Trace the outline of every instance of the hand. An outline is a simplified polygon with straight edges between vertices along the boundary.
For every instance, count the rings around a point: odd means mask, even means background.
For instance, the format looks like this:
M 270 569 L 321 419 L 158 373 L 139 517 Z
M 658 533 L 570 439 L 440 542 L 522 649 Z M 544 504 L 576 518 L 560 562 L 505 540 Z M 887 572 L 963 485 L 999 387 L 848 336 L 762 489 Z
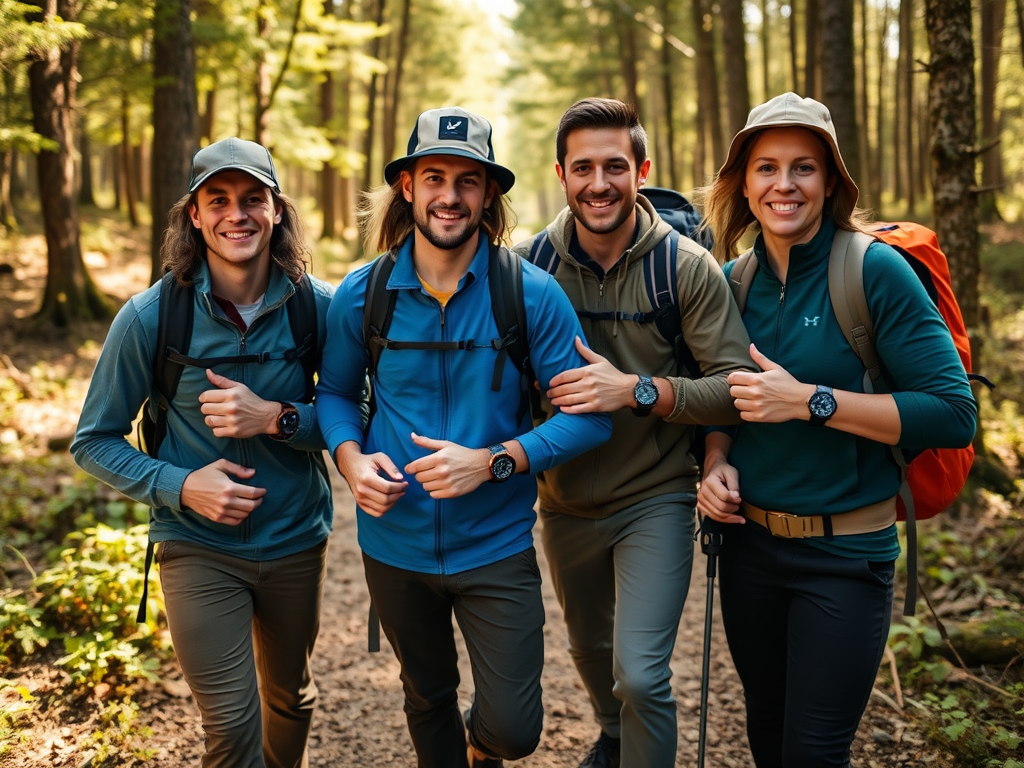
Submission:
M 402 474 L 387 455 L 380 452 L 369 455 L 362 454 L 356 442 L 346 441 L 336 450 L 336 463 L 339 470 L 346 479 L 358 505 L 364 512 L 375 517 L 382 517 L 403 496 L 408 485 Z
M 277 430 L 276 421 L 281 409 L 280 404 L 274 401 L 267 401 L 257 396 L 245 385 L 227 378 L 207 369 L 207 378 L 216 388 L 202 392 L 199 398 L 206 425 L 212 429 L 214 436 L 228 438 L 246 438 L 261 434 L 274 434 Z
M 704 474 L 700 482 L 697 500 L 697 509 L 700 514 L 722 523 L 746 524 L 746 517 L 736 514 L 742 501 L 739 491 L 739 473 L 736 468 L 723 459 L 712 464 L 706 464 Z
M 596 412 L 612 412 L 634 405 L 633 393 L 637 380 L 637 376 L 622 373 L 605 358 L 586 347 L 580 338 L 576 337 L 575 346 L 588 365 L 562 372 L 551 379 L 547 395 L 551 402 L 564 413 L 573 414 Z
M 251 479 L 255 474 L 255 469 L 247 468 L 224 459 L 218 460 L 190 473 L 185 479 L 181 493 L 181 505 L 215 522 L 230 525 L 238 525 L 248 517 L 262 502 L 266 489 L 237 483 L 230 479 L 232 475 L 241 479 Z
M 755 345 L 751 343 L 750 352 L 753 362 L 761 368 L 763 372 L 733 371 L 726 380 L 730 386 L 730 395 L 734 398 L 736 407 L 744 421 L 768 423 L 779 423 L 800 418 L 807 413 L 806 404 L 813 388 L 798 381 L 783 368 L 759 352 Z
M 406 472 L 415 476 L 417 480 L 434 499 L 454 498 L 468 494 L 490 479 L 489 464 L 489 452 L 485 449 L 470 449 L 452 442 L 428 438 L 412 433 L 412 440 L 418 446 L 433 452 L 412 462 L 405 467 Z

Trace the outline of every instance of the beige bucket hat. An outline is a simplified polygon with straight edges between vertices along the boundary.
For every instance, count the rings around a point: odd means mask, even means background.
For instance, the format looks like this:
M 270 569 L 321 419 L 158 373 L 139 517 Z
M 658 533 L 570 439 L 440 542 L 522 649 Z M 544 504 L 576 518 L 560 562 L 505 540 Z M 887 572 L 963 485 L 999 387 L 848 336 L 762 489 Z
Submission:
M 838 146 L 834 125 L 827 107 L 812 98 L 804 98 L 791 91 L 775 97 L 751 110 L 744 128 L 737 133 L 731 143 L 728 156 L 719 174 L 723 174 L 735 164 L 748 137 L 765 129 L 781 127 L 800 127 L 813 131 L 824 139 L 829 147 L 841 177 L 841 182 L 847 187 L 851 208 L 859 197 L 858 187 L 847 170 Z

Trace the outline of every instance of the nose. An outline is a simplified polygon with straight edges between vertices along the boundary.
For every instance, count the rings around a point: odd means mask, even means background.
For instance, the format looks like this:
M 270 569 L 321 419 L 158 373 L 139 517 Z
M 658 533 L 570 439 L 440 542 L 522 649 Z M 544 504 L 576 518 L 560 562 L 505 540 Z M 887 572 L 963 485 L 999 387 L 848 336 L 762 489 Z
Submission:
M 609 179 L 603 169 L 597 168 L 594 172 L 593 178 L 590 184 L 592 191 L 599 193 L 603 192 L 610 187 Z
M 228 207 L 227 218 L 232 221 L 240 221 L 248 217 L 244 206 L 240 200 L 232 200 Z
M 775 186 L 779 191 L 791 191 L 795 186 L 791 173 L 787 170 L 783 169 L 778 174 Z

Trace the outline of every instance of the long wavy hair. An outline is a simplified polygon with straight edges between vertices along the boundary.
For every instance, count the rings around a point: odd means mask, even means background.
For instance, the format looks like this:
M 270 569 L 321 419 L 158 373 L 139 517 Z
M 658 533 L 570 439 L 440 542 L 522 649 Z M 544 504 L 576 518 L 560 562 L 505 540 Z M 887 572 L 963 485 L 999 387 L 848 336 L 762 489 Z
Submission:
M 750 227 L 759 228 L 759 224 L 751 211 L 743 190 L 748 161 L 754 143 L 763 131 L 757 131 L 747 136 L 734 162 L 726 168 L 721 169 L 712 184 L 695 191 L 695 198 L 705 211 L 701 230 L 710 229 L 714 237 L 713 253 L 720 264 L 738 255 L 737 244 Z M 869 232 L 869 211 L 857 207 L 850 188 L 844 184 L 828 142 L 814 134 L 823 147 L 828 180 L 836 182 L 832 193 L 825 200 L 821 216 L 832 218 L 839 229 Z
M 198 265 L 206 256 L 206 244 L 202 232 L 193 225 L 189 211 L 190 206 L 195 202 L 196 192 L 178 200 L 169 212 L 167 228 L 164 233 L 160 253 L 164 270 L 174 273 L 180 284 L 188 286 L 192 284 Z M 288 197 L 271 190 L 274 204 L 282 211 L 281 221 L 274 224 L 270 242 L 270 252 L 272 260 L 288 277 L 292 282 L 297 282 L 308 267 L 308 257 L 311 252 L 300 218 L 293 203 Z
M 358 215 L 363 234 L 365 248 L 368 252 L 379 253 L 397 250 L 413 230 L 415 226 L 412 204 L 403 197 L 400 173 L 393 183 L 382 185 L 363 193 L 362 202 Z M 486 183 L 493 193 L 491 204 L 483 211 L 481 226 L 487 234 L 490 243 L 508 242 L 511 231 L 516 226 L 516 218 L 506 197 L 501 194 L 497 181 L 488 174 Z

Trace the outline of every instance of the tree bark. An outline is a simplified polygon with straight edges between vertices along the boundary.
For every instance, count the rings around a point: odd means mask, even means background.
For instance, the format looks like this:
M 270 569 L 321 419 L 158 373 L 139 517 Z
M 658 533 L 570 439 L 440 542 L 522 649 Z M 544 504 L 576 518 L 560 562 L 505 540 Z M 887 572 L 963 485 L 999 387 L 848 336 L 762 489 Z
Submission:
M 871 208 L 879 198 L 874 193 L 873 165 L 871 161 L 870 130 L 870 118 L 868 92 L 869 86 L 867 78 L 869 45 L 867 0 L 859 0 L 858 5 L 860 20 L 860 40 L 858 48 L 858 60 L 857 93 L 858 113 L 861 118 L 858 132 L 861 175 L 857 179 L 861 192 L 861 206 Z
M 855 88 L 856 74 L 854 63 L 853 15 L 853 0 L 830 0 L 822 6 L 820 18 L 821 22 L 822 71 L 829 73 L 822 84 L 822 101 L 829 108 L 837 136 L 837 141 L 848 170 L 855 181 L 861 178 L 856 92 Z
M 134 228 L 139 225 L 139 221 L 137 205 L 137 190 L 131 141 L 128 94 L 122 91 L 121 120 L 121 128 L 122 136 L 120 158 L 121 156 L 121 171 L 123 196 L 130 225 Z
M 790 13 L 788 26 L 789 42 L 789 51 L 792 88 L 794 92 L 801 92 L 799 74 L 798 37 L 798 27 L 796 17 L 796 0 L 789 0 Z
M 971 0 L 925 0 L 926 25 L 931 56 L 930 70 L 930 124 L 932 139 L 931 151 L 934 197 L 934 219 L 939 241 L 948 257 L 953 287 L 969 331 L 976 331 L 979 323 L 979 250 L 974 148 L 976 139 L 974 57 L 972 34 Z
M 822 44 L 820 32 L 820 0 L 807 0 L 805 15 L 805 40 L 804 95 L 821 100 L 821 66 Z
M 383 159 L 385 163 L 390 161 L 395 155 L 396 140 L 398 129 L 397 122 L 398 106 L 400 102 L 403 70 L 407 52 L 411 14 L 412 0 L 403 0 L 403 4 L 400 25 L 398 30 L 393 61 L 388 77 L 389 85 L 384 108 L 384 116 L 382 132 L 382 141 Z
M 1001 132 L 1000 110 L 997 101 L 997 87 L 999 76 L 999 62 L 1002 50 L 1002 37 L 1005 24 L 1006 0 L 982 0 L 980 7 L 981 21 L 981 101 L 980 105 L 981 131 L 980 142 L 982 146 L 987 146 L 998 140 Z M 982 186 L 994 189 L 981 194 L 979 198 L 979 212 L 981 220 L 988 222 L 1000 219 L 994 188 L 1001 186 L 1003 182 L 1001 148 L 997 143 L 982 154 Z
M 71 42 L 62 49 L 55 47 L 33 50 L 29 55 L 30 96 L 34 131 L 55 145 L 56 149 L 42 149 L 37 159 L 40 199 L 47 250 L 47 276 L 42 303 L 36 317 L 37 323 L 69 328 L 77 320 L 110 319 L 114 308 L 97 289 L 85 267 L 81 250 L 78 211 L 74 187 L 74 162 L 72 149 L 75 145 L 73 117 L 77 74 L 77 43 Z M 34 5 L 42 10 L 44 19 L 49 20 L 58 15 L 66 21 L 75 21 L 77 8 L 71 0 L 41 0 Z
M 637 65 L 638 56 L 636 36 L 636 25 L 632 17 L 619 13 L 614 15 L 619 50 L 620 70 L 624 86 L 624 100 L 634 106 L 642 122 L 644 118 L 639 91 L 639 77 Z
M 672 48 L 666 41 L 662 40 L 659 54 L 661 67 L 659 79 L 661 85 L 663 106 L 663 119 L 665 127 L 665 156 L 663 165 L 667 166 L 667 171 L 663 169 L 659 171 L 659 178 L 667 177 L 668 186 L 673 189 L 677 189 L 679 185 L 679 177 L 676 159 L 675 146 L 676 142 L 674 112 L 674 91 L 673 74 L 674 70 Z M 671 28 L 671 18 L 668 0 L 660 0 L 659 5 L 660 24 L 666 30 Z
M 704 0 L 693 0 L 692 7 L 696 37 L 698 106 L 697 121 L 698 140 L 695 147 L 694 166 L 694 186 L 703 186 L 724 160 L 725 150 L 721 117 L 717 71 L 715 64 L 712 16 L 706 12 Z M 709 170 L 709 159 L 714 167 Z M 712 156 L 707 155 L 710 146 Z
M 154 77 L 153 102 L 153 146 L 158 149 L 151 154 L 151 282 L 158 280 L 163 272 L 160 254 L 161 242 L 168 223 L 168 212 L 175 202 L 187 192 L 192 156 L 197 147 L 198 106 L 195 73 L 195 56 L 191 25 L 191 0 L 156 0 L 154 11 L 153 65 Z
M 746 30 L 743 18 L 743 0 L 720 0 L 723 38 L 723 47 L 727 54 L 725 58 L 725 69 L 728 119 L 727 132 L 730 137 L 743 128 L 750 110 L 750 99 L 747 73 L 748 67 L 746 44 Z
M 80 134 L 79 141 L 79 154 L 80 158 L 79 169 L 79 190 L 78 201 L 81 206 L 95 206 L 94 186 L 91 162 L 91 145 L 87 131 L 83 130 Z
M 268 146 L 269 138 L 269 115 L 271 80 L 267 52 L 270 46 L 270 11 L 267 0 L 259 0 L 256 11 L 256 31 L 257 49 L 253 87 L 254 97 L 254 141 L 264 146 Z
M 378 75 L 374 72 L 371 76 L 367 89 L 366 112 L 365 121 L 366 127 L 363 139 L 364 171 L 362 185 L 362 189 L 366 190 L 370 188 L 375 177 L 373 170 L 373 151 L 376 121 L 376 107 Z M 385 0 L 376 0 L 374 22 L 378 28 L 382 25 L 384 16 Z M 381 38 L 377 35 L 371 45 L 371 56 L 375 59 L 380 59 Z
M 762 71 L 762 79 L 763 101 L 767 101 L 772 95 L 770 72 L 770 57 L 769 53 L 770 35 L 770 24 L 769 5 L 768 0 L 762 0 L 761 5 L 762 20 L 761 37 Z
M 897 141 L 897 159 L 902 172 L 902 183 L 901 187 L 906 203 L 906 216 L 913 218 L 916 205 L 916 189 L 915 176 L 917 172 L 916 154 L 914 147 L 914 122 L 915 114 L 914 71 L 915 63 L 914 59 L 913 0 L 901 0 L 900 6 L 899 33 L 900 46 L 899 61 L 899 81 L 901 85 L 897 108 L 900 116 L 900 129 Z

